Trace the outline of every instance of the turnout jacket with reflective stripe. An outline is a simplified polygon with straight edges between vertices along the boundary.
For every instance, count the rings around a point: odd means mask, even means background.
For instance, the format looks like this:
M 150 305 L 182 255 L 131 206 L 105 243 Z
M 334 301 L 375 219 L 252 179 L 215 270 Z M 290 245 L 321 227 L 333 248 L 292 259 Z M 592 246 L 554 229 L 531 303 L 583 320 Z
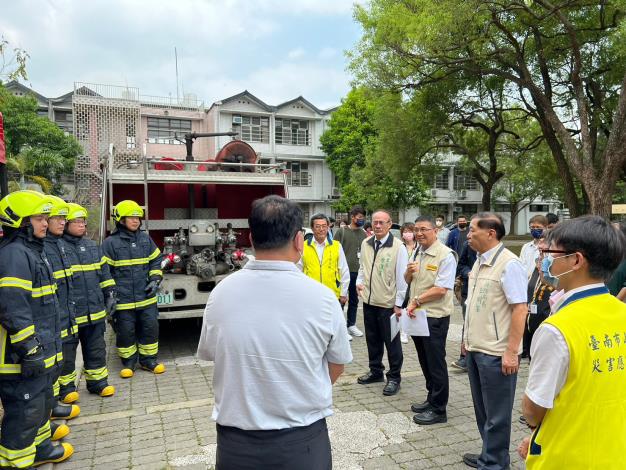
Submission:
M 45 363 L 48 373 L 56 372 L 57 364 L 62 361 L 62 347 L 58 300 L 55 294 L 56 288 L 52 270 L 43 249 L 43 241 L 31 238 L 24 231 L 10 236 L 0 244 L 0 379 L 18 377 L 21 372 L 21 357 L 39 345 L 43 351 Z
M 77 333 L 78 329 L 75 320 L 75 307 L 72 294 L 72 273 L 71 264 L 66 253 L 66 249 L 61 237 L 48 234 L 44 240 L 44 252 L 50 264 L 57 287 L 56 295 L 58 299 L 61 331 L 61 338 L 65 340 L 69 340 Z
M 133 233 L 119 224 L 117 228 L 102 244 L 105 257 L 117 286 L 117 293 L 118 299 L 117 310 L 141 309 L 156 304 L 157 300 L 156 296 L 146 297 L 145 289 L 149 280 L 157 280 L 162 278 L 161 264 L 162 256 L 160 250 L 146 232 L 139 230 Z
M 115 282 L 112 277 L 108 266 L 105 261 L 101 248 L 92 240 L 81 237 L 75 237 L 64 233 L 63 240 L 71 266 L 72 274 L 72 295 L 75 306 L 75 317 L 78 327 L 101 322 L 105 320 L 106 316 L 104 297 L 105 293 L 115 288 Z

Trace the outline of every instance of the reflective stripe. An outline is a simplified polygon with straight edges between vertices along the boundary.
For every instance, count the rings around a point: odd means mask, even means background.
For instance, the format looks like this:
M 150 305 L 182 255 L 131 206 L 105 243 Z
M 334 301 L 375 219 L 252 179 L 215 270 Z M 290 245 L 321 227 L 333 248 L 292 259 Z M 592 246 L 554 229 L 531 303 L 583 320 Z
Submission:
M 72 265 L 71 269 L 72 273 L 79 272 L 88 272 L 100 269 L 103 264 L 103 262 L 99 262 L 97 263 L 90 264 L 76 265 Z
M 37 298 L 42 297 L 48 295 L 54 295 L 57 290 L 57 286 L 58 285 L 55 284 L 51 285 L 45 285 L 40 287 L 34 288 L 32 288 L 32 296 L 33 298 Z
M 35 446 L 37 446 L 47 439 L 49 439 L 51 436 L 50 421 L 48 420 L 44 425 L 40 427 L 35 438 L 34 442 Z
M 35 448 L 35 442 L 29 446 L 18 450 L 8 449 L 0 444 L 0 466 L 4 467 L 21 468 L 30 468 L 34 462 L 36 449 Z
M 0 288 L 7 287 L 21 288 L 28 291 L 32 291 L 32 282 L 24 279 L 13 277 L 4 277 L 0 279 Z
M 86 315 L 82 316 L 80 316 L 75 318 L 75 321 L 77 325 L 80 325 L 88 322 L 88 316 Z
M 115 280 L 111 279 L 107 280 L 100 282 L 99 286 L 101 287 L 99 288 L 103 288 L 116 285 Z
M 70 333 L 74 335 L 78 332 L 78 326 L 79 325 L 75 324 L 71 326 Z
M 68 269 L 64 269 L 60 270 L 54 272 L 53 275 L 55 279 L 60 279 L 73 276 L 72 275 L 72 270 L 73 269 L 69 268 Z
M 151 261 L 157 258 L 161 252 L 159 248 L 157 247 L 148 258 Z
M 95 381 L 105 379 L 108 377 L 108 370 L 105 366 L 97 369 L 84 369 L 85 376 L 86 380 L 91 381 Z
M 49 368 L 55 365 L 58 360 L 58 354 L 60 354 L 61 354 L 61 358 L 62 360 L 62 353 L 58 353 L 57 355 L 52 356 L 48 358 L 44 359 L 44 362 L 45 368 Z
M 147 345 L 138 344 L 138 348 L 139 352 L 140 355 L 149 356 L 157 355 L 158 351 L 158 342 L 155 343 Z
M 157 275 L 163 277 L 163 271 L 159 269 L 157 270 L 150 270 L 149 272 L 149 276 Z
M 143 300 L 145 301 L 127 303 L 121 304 L 117 304 L 117 310 L 122 310 L 139 309 L 156 303 L 157 299 L 156 296 L 149 299 Z
M 57 353 L 57 362 L 62 362 L 63 360 L 63 354 L 61 351 Z
M 69 332 L 68 334 L 68 329 L 65 329 L 61 331 L 61 337 L 62 339 L 68 336 Z
M 69 374 L 60 376 L 58 381 L 61 386 L 65 386 L 71 383 L 75 382 L 77 374 L 75 370 Z
M 58 378 L 53 385 L 53 394 L 56 398 L 59 394 L 60 390 L 60 382 Z
M 137 353 L 137 346 L 138 345 L 134 344 L 128 347 L 119 347 L 117 348 L 118 354 L 121 358 L 126 359 L 132 356 Z
M 92 321 L 96 321 L 105 317 L 106 317 L 106 311 L 104 310 L 99 312 L 90 314 L 90 320 Z
M 21 330 L 13 335 L 10 335 L 10 340 L 11 344 L 19 342 L 25 339 L 34 334 L 35 330 L 34 329 L 34 325 L 31 325 Z

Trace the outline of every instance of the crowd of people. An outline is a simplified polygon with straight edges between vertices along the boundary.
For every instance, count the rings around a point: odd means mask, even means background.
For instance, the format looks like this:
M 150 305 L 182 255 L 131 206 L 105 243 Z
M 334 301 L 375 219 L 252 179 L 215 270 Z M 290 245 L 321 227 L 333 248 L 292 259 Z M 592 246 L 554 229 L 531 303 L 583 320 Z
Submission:
M 0 223 L 5 231 L 0 243 L 0 398 L 4 412 L 0 430 L 0 468 L 31 468 L 68 459 L 74 451 L 70 443 L 52 444 L 71 433 L 68 424 L 58 424 L 58 420 L 70 420 L 79 415 L 76 362 L 77 347 L 80 341 L 83 358 L 83 372 L 88 392 L 104 398 L 115 395 L 115 388 L 109 384 L 105 340 L 105 320 L 115 329 L 117 350 L 122 362 L 121 378 L 133 377 L 137 365 L 154 374 L 162 374 L 166 369 L 158 361 L 158 317 L 156 293 L 162 278 L 160 251 L 146 233 L 139 230 L 144 211 L 136 202 L 128 200 L 118 203 L 113 212 L 116 228 L 100 247 L 86 235 L 88 213 L 85 207 L 33 191 L 23 190 L 11 193 L 0 200 Z
M 533 240 L 523 247 L 520 258 L 504 246 L 505 224 L 500 215 L 488 212 L 458 217 L 452 230 L 446 229 L 444 217 L 419 216 L 414 222 L 402 225 L 399 239 L 390 234 L 392 220 L 389 211 L 379 209 L 371 214 L 371 235 L 366 230 L 365 211 L 356 205 L 334 234 L 330 231 L 332 220 L 322 213 L 311 217 L 312 236 L 306 238 L 301 230 L 303 213 L 294 202 L 272 195 L 255 202 L 249 219 L 250 237 L 257 258 L 219 284 L 209 295 L 198 352 L 199 358 L 214 361 L 214 418 L 217 423 L 217 469 L 242 468 L 284 468 L 317 469 L 332 468 L 332 455 L 325 418 L 332 413 L 332 386 L 352 358 L 349 341 L 364 334 L 356 326 L 357 306 L 362 302 L 364 333 L 368 354 L 368 370 L 356 380 L 364 387 L 381 382 L 383 396 L 397 395 L 401 385 L 403 354 L 399 320 L 425 319 L 428 333 L 410 334 L 426 382 L 422 398 L 410 406 L 414 422 L 424 427 L 446 422 L 449 387 L 446 342 L 455 296 L 460 302 L 464 319 L 460 357 L 450 365 L 467 372 L 482 448 L 478 453 L 461 456 L 467 466 L 485 469 L 508 469 L 514 400 L 521 358 L 531 359 L 520 420 L 529 426 L 529 435 L 517 448 L 529 469 L 564 467 L 570 469 L 623 468 L 622 455 L 626 447 L 626 374 L 624 363 L 626 349 L 626 228 L 592 215 L 561 222 L 552 214 L 531 218 L 529 227 Z M 250 294 L 243 298 L 236 294 L 245 290 Z M 341 312 L 347 303 L 346 321 Z

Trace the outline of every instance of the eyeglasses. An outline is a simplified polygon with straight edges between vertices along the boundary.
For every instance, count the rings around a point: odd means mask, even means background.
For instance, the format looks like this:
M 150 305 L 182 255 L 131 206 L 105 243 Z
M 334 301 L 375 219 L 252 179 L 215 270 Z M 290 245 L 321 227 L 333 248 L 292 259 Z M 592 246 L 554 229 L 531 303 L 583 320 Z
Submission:
M 316 229 L 327 229 L 328 227 L 329 226 L 325 224 L 323 225 L 314 225 L 313 228 Z
M 414 231 L 417 234 L 421 233 L 425 233 L 429 231 L 434 230 L 434 228 L 415 228 Z
M 575 252 L 572 252 L 564 250 L 558 250 L 544 249 L 540 249 L 539 252 L 542 256 L 546 254 L 554 253 L 565 254 L 572 254 Z
M 389 224 L 392 222 L 388 221 L 374 221 L 373 220 L 372 225 L 384 225 Z

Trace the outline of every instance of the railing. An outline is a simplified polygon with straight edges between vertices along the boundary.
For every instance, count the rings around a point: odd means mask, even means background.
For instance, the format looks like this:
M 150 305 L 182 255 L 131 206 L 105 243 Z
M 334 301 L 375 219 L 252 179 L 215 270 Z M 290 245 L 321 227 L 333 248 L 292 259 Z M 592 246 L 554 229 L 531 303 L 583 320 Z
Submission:
M 195 110 L 204 110 L 204 102 L 191 96 L 186 96 L 181 98 L 171 97 L 164 97 L 148 95 L 139 95 L 139 100 L 142 104 L 155 107 L 164 108 Z
M 74 96 L 80 96 L 130 101 L 138 101 L 139 95 L 139 89 L 135 87 L 122 86 L 99 84 L 80 82 L 74 82 Z

